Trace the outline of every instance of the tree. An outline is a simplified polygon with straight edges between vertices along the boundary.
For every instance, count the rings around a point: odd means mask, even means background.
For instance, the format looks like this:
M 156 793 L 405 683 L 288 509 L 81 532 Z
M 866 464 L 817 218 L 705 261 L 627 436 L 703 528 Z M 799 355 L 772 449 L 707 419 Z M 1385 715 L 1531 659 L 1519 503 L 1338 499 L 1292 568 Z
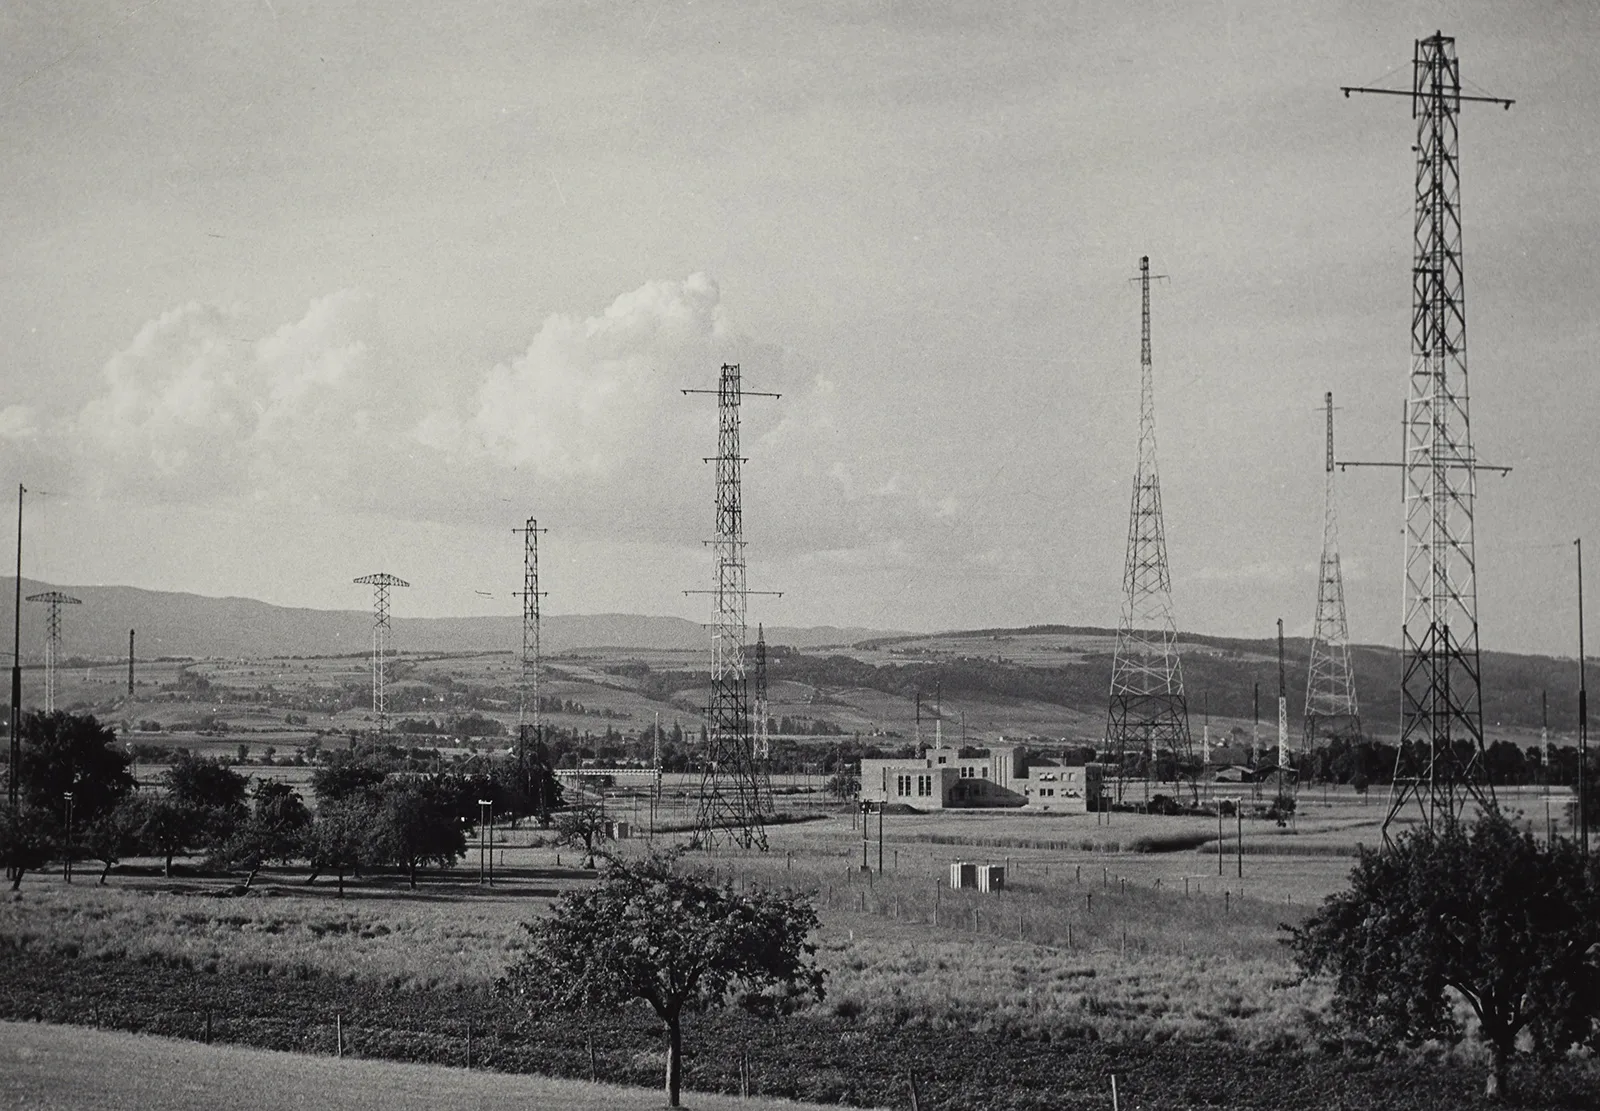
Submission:
M 7 804 L 0 808 L 0 854 L 6 862 L 12 891 L 18 891 L 23 877 L 28 870 L 38 870 L 54 858 L 61 841 L 61 829 L 52 810 L 24 802 L 14 809 Z
M 831 776 L 826 785 L 826 793 L 832 798 L 838 801 L 849 801 L 857 798 L 860 792 L 860 784 L 858 776 L 845 771 L 838 771 Z
M 243 868 L 248 872 L 244 886 L 248 889 L 262 865 L 272 861 L 285 863 L 303 854 L 306 830 L 311 825 L 311 816 L 295 790 L 287 784 L 270 780 L 259 780 L 254 791 L 254 806 L 248 819 L 237 827 L 231 836 L 214 849 L 212 863 L 221 868 Z
M 378 804 L 375 826 L 372 830 L 372 861 L 395 865 L 406 871 L 411 888 L 415 888 L 418 867 L 428 865 L 449 868 L 466 852 L 466 832 L 460 817 L 455 810 L 450 790 L 445 785 L 425 782 L 409 782 L 392 786 L 383 793 Z
M 1463 1035 L 1452 1005 L 1453 995 L 1464 999 L 1476 1015 L 1493 1060 L 1485 1091 L 1490 1096 L 1507 1094 L 1508 1068 L 1519 1035 L 1526 1029 L 1538 1054 L 1553 1057 L 1594 1036 L 1592 1022 L 1600 1016 L 1600 955 L 1591 951 L 1600 941 L 1600 859 L 1587 861 L 1572 841 L 1559 837 L 1546 847 L 1491 808 L 1469 828 L 1455 823 L 1430 836 L 1420 830 L 1404 836 L 1387 852 L 1363 850 L 1346 891 L 1330 896 L 1303 926 L 1290 929 L 1289 942 L 1302 969 L 1335 977 L 1335 1012 L 1353 1027 L 1376 1038 L 1416 1044 L 1429 1039 L 1458 1040 Z
M 375 805 L 362 800 L 351 798 L 325 802 L 320 805 L 305 835 L 304 850 L 312 870 L 305 883 L 312 884 L 322 872 L 332 871 L 338 875 L 338 895 L 343 898 L 345 875 L 356 871 L 367 861 L 369 841 L 376 821 Z
M 582 803 L 563 810 L 553 816 L 552 825 L 557 835 L 559 843 L 582 849 L 586 854 L 585 867 L 594 867 L 597 846 L 607 839 L 609 832 L 609 822 L 602 807 L 591 803 Z
M 169 799 L 191 811 L 188 844 L 214 848 L 225 843 L 249 814 L 247 799 L 249 779 L 221 762 L 199 758 L 186 753 L 179 756 L 165 774 Z
M 682 1017 L 685 1010 L 717 1007 L 736 997 L 747 1004 L 786 1010 L 808 995 L 821 1000 L 823 975 L 812 960 L 816 948 L 807 940 L 819 921 L 807 897 L 755 888 L 738 893 L 679 870 L 675 853 L 628 862 L 611 855 L 597 885 L 565 896 L 549 917 L 523 924 L 531 939 L 528 948 L 497 985 L 498 991 L 538 1004 L 575 1010 L 644 1000 L 665 1026 L 668 1038 L 665 1088 L 669 1106 L 678 1107 L 682 1073 Z
M 121 750 L 113 730 L 90 715 L 35 711 L 23 716 L 20 734 L 19 792 L 24 803 L 49 810 L 58 825 L 65 822 L 65 792 L 73 792 L 74 823 L 88 823 L 111 811 L 135 786 L 129 769 L 131 758 Z
M 87 825 L 82 836 L 82 843 L 92 857 L 104 864 L 99 883 L 103 886 L 111 869 L 124 857 L 138 854 L 145 847 L 140 836 L 147 820 L 147 812 L 152 799 L 144 795 L 133 793 L 124 798 L 112 811 L 93 820 Z
M 315 768 L 311 777 L 312 791 L 319 803 L 343 799 L 367 793 L 379 787 L 388 773 L 388 768 L 350 752 L 333 752 L 327 764 Z
M 142 820 L 138 827 L 137 838 L 142 847 L 164 858 L 163 875 L 171 877 L 174 856 L 185 852 L 202 838 L 208 817 L 207 812 L 189 803 L 168 795 L 147 800 L 140 810 Z

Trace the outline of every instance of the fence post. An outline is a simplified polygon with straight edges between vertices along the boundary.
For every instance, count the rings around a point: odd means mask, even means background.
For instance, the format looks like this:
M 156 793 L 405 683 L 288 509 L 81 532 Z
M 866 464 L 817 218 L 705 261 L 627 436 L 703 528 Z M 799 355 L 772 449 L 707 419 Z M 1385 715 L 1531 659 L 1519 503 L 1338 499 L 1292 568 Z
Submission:
M 212 1041 L 212 1010 L 209 1006 L 205 1012 L 205 1044 L 210 1045 Z
M 911 1111 L 921 1111 L 920 1094 L 915 1074 L 914 1072 L 908 1070 L 907 1077 L 910 1091 L 911 1107 Z
M 336 1053 L 337 1057 L 342 1059 L 343 1055 L 342 1026 L 342 1014 L 336 1011 Z
M 472 1020 L 470 1015 L 467 1020 L 466 1064 L 466 1068 L 470 1071 L 472 1067 L 473 1051 L 473 1037 L 474 1033 Z

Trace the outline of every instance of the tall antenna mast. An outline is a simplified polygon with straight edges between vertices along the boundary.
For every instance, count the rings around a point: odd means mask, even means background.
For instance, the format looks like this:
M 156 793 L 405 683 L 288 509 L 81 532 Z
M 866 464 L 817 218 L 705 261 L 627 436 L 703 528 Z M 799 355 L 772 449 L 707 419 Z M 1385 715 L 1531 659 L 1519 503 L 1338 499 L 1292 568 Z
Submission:
M 1333 393 L 1325 393 L 1326 423 L 1325 483 L 1323 547 L 1319 567 L 1318 597 L 1310 650 L 1303 732 L 1303 751 L 1308 753 L 1322 740 L 1341 739 L 1352 743 L 1361 741 L 1362 733 L 1353 670 L 1350 659 L 1348 626 L 1340 562 L 1336 514 Z
M 1482 772 L 1483 741 L 1474 526 L 1476 471 L 1509 469 L 1479 464 L 1473 448 L 1469 419 L 1457 118 L 1462 102 L 1476 101 L 1511 106 L 1511 99 L 1462 95 L 1454 38 L 1438 33 L 1415 43 L 1411 91 L 1344 87 L 1341 91 L 1409 96 L 1417 125 L 1415 195 L 1412 349 L 1403 456 L 1406 534 L 1401 733 L 1393 795 L 1383 831 L 1388 842 L 1390 826 L 1407 804 L 1415 804 L 1426 833 L 1457 822 L 1468 800 L 1493 805 L 1493 789 Z
M 47 629 L 45 663 L 46 690 L 45 695 L 45 713 L 53 713 L 56 707 L 56 674 L 60 658 L 61 639 L 61 606 L 65 604 L 81 604 L 81 600 L 58 591 L 49 591 L 28 596 L 27 601 L 47 604 Z
M 408 587 L 409 583 L 389 573 L 375 573 L 354 579 L 353 583 L 374 586 L 374 620 L 372 644 L 372 709 L 377 737 L 381 739 L 386 733 L 386 715 L 385 670 L 391 632 L 389 613 L 389 589 L 393 587 Z
M 743 848 L 767 848 L 751 725 L 746 645 L 748 591 L 742 523 L 742 462 L 740 451 L 740 409 L 744 396 L 779 397 L 776 393 L 743 392 L 739 364 L 722 364 L 717 390 L 684 389 L 685 394 L 716 394 L 719 413 L 719 439 L 716 463 L 716 534 L 712 544 L 715 560 L 714 615 L 712 626 L 711 692 L 707 713 L 707 742 L 695 834 L 696 843 L 708 849 L 723 832 Z
M 540 684 L 542 668 L 541 621 L 541 599 L 547 594 L 540 589 L 538 535 L 549 530 L 538 527 L 536 519 L 529 516 L 524 526 L 513 531 L 524 535 L 524 588 L 516 593 L 522 600 L 522 637 L 518 724 L 518 765 L 523 777 L 523 790 L 531 795 L 532 764 L 530 746 L 535 750 L 542 739 L 542 714 Z
M 1288 743 L 1288 712 L 1283 621 L 1280 617 L 1277 622 L 1278 666 L 1278 743 L 1277 764 L 1280 771 L 1286 771 L 1290 766 Z
M 129 629 L 129 643 L 127 686 L 128 698 L 132 698 L 134 694 L 135 676 L 135 629 Z
M 22 542 L 24 485 L 18 484 L 16 567 L 15 577 L 13 666 L 11 672 L 10 739 L 8 771 L 8 803 L 14 815 L 19 802 L 20 738 L 22 711 L 22 692 L 20 654 L 20 639 Z M 12 873 L 8 861 L 8 877 Z
M 1191 743 L 1181 665 L 1177 647 L 1157 469 L 1151 343 L 1149 258 L 1140 258 L 1141 316 L 1141 402 L 1138 464 L 1133 487 L 1124 575 L 1124 599 L 1114 660 L 1105 743 L 1117 767 L 1117 800 L 1121 801 L 1129 751 L 1139 754 L 1146 768 L 1146 780 L 1164 749 L 1181 769 L 1190 763 Z

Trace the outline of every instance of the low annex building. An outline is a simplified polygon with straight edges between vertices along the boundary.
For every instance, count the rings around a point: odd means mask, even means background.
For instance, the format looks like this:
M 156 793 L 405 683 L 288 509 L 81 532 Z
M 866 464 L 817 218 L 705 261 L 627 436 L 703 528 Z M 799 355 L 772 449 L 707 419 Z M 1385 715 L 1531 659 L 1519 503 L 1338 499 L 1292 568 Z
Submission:
M 1070 763 L 1050 758 L 1030 757 L 1021 745 L 993 745 L 984 756 L 962 757 L 954 747 L 928 748 L 921 757 L 861 760 L 861 802 L 903 804 L 918 809 L 1014 808 L 1045 812 L 1084 813 L 1097 808 L 1101 793 L 1101 769 L 1097 763 Z

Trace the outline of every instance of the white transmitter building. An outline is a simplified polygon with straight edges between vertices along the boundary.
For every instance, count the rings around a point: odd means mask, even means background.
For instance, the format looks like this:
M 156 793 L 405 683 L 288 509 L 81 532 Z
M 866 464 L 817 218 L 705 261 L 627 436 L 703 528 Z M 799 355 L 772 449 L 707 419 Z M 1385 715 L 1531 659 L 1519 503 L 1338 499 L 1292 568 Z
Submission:
M 1030 756 L 1022 746 L 1000 745 L 990 747 L 986 756 L 962 757 L 956 747 L 927 748 L 920 757 L 861 760 L 859 797 L 862 802 L 901 804 L 920 810 L 999 808 L 1023 809 L 1036 812 L 1083 813 L 1101 808 L 1101 765 Z

